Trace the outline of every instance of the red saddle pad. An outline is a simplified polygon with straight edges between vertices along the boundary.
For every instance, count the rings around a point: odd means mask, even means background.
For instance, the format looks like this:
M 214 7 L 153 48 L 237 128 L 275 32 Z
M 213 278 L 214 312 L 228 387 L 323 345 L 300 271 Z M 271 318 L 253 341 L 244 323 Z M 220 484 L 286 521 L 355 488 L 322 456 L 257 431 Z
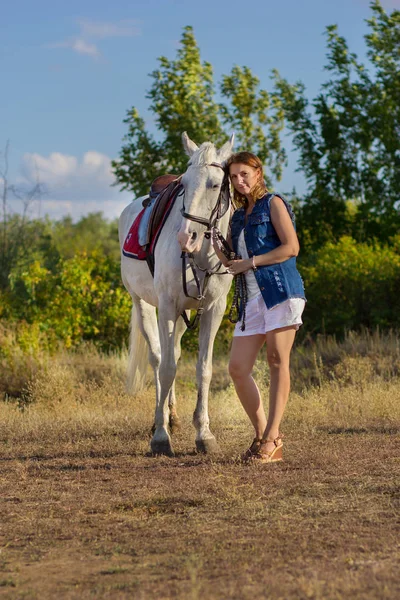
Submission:
M 144 208 L 137 216 L 133 222 L 128 234 L 125 240 L 122 251 L 125 256 L 140 260 L 145 260 L 147 255 L 146 251 L 142 249 L 138 242 L 138 230 L 141 219 L 146 209 Z M 160 224 L 155 232 L 153 233 L 150 244 L 150 253 L 153 253 L 158 238 L 177 196 L 177 190 L 172 195 L 167 204 Z
M 122 251 L 124 255 L 136 259 L 141 260 L 145 260 L 146 256 L 146 253 L 138 243 L 138 231 L 140 222 L 143 215 L 146 209 L 144 207 L 139 214 L 138 214 L 130 228 L 129 232 L 125 240 Z

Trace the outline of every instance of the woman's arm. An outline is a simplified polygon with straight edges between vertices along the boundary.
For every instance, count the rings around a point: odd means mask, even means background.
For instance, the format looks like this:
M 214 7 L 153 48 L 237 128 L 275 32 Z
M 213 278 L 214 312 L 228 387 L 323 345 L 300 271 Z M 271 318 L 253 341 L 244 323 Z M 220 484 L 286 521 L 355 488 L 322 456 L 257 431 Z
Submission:
M 231 271 L 234 275 L 248 270 L 255 267 L 280 263 L 285 261 L 292 257 L 297 256 L 299 252 L 299 244 L 296 232 L 287 209 L 281 198 L 274 196 L 271 200 L 271 221 L 281 242 L 281 245 L 267 253 L 249 258 L 249 259 L 234 261 L 229 261 L 228 265 Z

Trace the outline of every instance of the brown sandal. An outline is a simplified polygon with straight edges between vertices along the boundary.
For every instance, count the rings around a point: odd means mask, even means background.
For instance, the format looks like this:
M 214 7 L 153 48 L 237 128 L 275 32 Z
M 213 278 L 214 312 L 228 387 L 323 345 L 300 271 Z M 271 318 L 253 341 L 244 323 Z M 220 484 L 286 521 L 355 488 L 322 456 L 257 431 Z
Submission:
M 245 462 L 251 460 L 259 451 L 261 446 L 262 440 L 263 439 L 255 437 L 252 442 L 250 446 L 246 452 L 242 454 L 241 459 L 241 460 Z
M 283 444 L 282 439 L 283 435 L 279 434 L 278 437 L 272 440 L 268 439 L 262 439 L 260 442 L 259 447 L 257 452 L 253 453 L 252 459 L 259 462 L 263 464 L 268 463 L 278 462 L 283 460 L 282 451 Z M 268 443 L 274 443 L 275 447 L 271 451 L 267 451 L 264 446 Z

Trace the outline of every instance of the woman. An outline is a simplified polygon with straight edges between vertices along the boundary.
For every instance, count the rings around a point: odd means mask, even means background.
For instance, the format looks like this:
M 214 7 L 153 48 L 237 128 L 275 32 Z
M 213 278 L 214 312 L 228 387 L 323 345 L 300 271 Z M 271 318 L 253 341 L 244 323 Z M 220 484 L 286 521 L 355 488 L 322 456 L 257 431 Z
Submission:
M 217 236 L 213 235 L 215 251 L 233 275 L 245 274 L 247 293 L 240 301 L 239 321 L 235 327 L 229 366 L 229 372 L 233 380 L 239 398 L 255 430 L 255 438 L 243 458 L 264 463 L 270 463 L 282 460 L 282 438 L 280 426 L 290 389 L 290 355 L 296 332 L 302 323 L 301 317 L 305 304 L 304 286 L 296 265 L 299 245 L 294 225 L 294 215 L 286 201 L 278 195 L 269 193 L 264 182 L 262 163 L 258 157 L 248 152 L 239 152 L 228 160 L 227 166 L 234 189 L 234 204 L 239 207 L 234 213 L 231 224 L 230 244 L 240 259 L 228 261 L 221 252 Z M 269 411 L 267 420 L 258 388 L 252 376 L 252 372 L 258 353 L 265 343 L 270 373 Z

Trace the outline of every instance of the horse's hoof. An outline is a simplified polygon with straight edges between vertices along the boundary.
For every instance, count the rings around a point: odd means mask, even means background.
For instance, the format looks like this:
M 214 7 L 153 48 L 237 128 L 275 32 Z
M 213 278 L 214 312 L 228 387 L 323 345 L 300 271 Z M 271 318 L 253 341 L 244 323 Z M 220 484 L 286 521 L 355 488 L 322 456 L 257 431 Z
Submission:
M 181 428 L 181 422 L 178 416 L 176 415 L 170 415 L 169 422 L 169 424 L 170 432 L 173 433 L 177 431 Z
M 207 454 L 214 454 L 219 452 L 220 450 L 217 442 L 215 438 L 213 437 L 211 438 L 204 439 L 198 440 L 196 440 L 196 448 L 197 452 Z
M 154 456 L 163 455 L 171 457 L 175 456 L 174 455 L 174 453 L 170 443 L 169 440 L 152 440 L 151 443 L 151 451 Z

